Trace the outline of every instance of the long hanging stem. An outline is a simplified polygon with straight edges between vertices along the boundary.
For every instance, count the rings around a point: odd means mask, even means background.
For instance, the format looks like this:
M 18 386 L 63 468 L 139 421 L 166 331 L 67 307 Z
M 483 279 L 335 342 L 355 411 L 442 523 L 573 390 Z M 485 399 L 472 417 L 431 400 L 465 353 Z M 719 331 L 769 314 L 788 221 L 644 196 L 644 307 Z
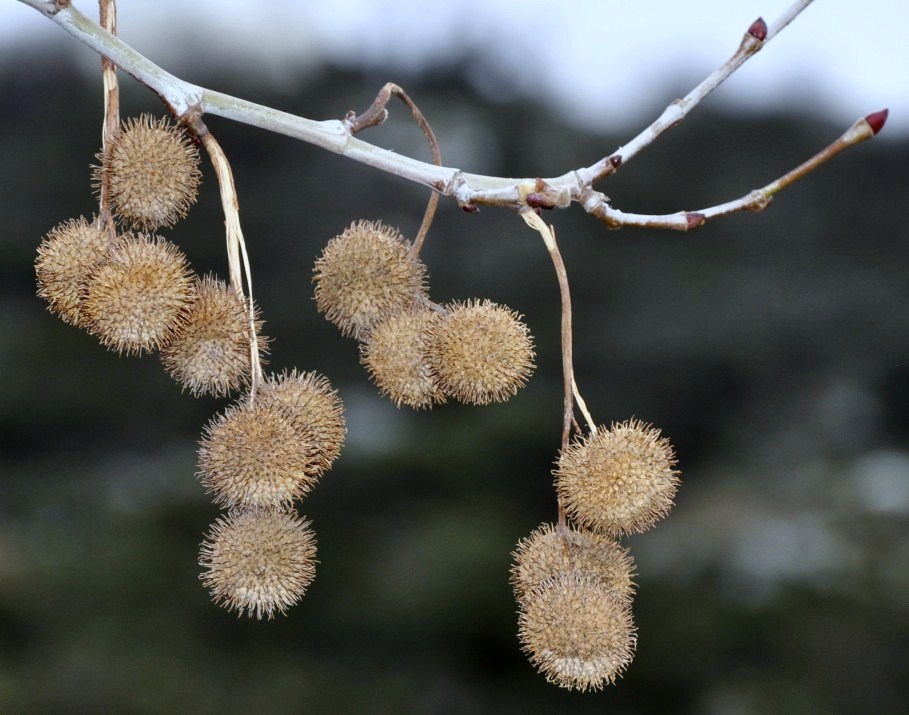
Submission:
M 115 64 L 106 57 L 102 57 L 102 73 L 104 100 L 104 115 L 102 131 L 102 153 L 106 152 L 118 136 L 120 123 L 119 108 L 119 86 Z M 116 237 L 116 233 L 110 207 L 110 178 L 108 172 L 102 171 L 100 175 L 98 226 L 107 230 L 109 240 L 112 244 Z M 99 0 L 99 22 L 112 36 L 117 34 L 116 0 Z
M 251 269 L 245 242 L 239 219 L 239 203 L 230 165 L 225 154 L 217 141 L 199 117 L 189 117 L 186 122 L 199 138 L 207 151 L 217 175 L 225 221 L 227 252 L 231 285 L 236 294 L 247 304 L 249 328 L 250 392 L 250 402 L 254 401 L 259 384 L 264 381 L 264 377 L 259 352 L 252 284 Z M 246 296 L 243 287 L 244 276 L 246 283 Z

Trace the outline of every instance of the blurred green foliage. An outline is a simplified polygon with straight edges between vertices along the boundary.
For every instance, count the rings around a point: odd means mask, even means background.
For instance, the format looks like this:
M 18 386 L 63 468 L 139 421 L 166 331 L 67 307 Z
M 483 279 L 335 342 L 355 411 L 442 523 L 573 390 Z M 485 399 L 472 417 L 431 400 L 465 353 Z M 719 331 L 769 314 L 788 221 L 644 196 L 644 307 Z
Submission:
M 381 219 L 413 235 L 423 214 L 424 190 L 303 144 L 214 118 L 208 123 L 232 161 L 266 334 L 274 338 L 270 367 L 323 371 L 346 403 L 349 432 L 345 453 L 301 506 L 319 538 L 319 575 L 301 604 L 271 623 L 237 619 L 211 604 L 198 579 L 197 546 L 217 512 L 193 477 L 199 430 L 226 403 L 183 396 L 153 358 L 121 359 L 51 316 L 34 295 L 33 253 L 53 224 L 95 210 L 88 171 L 100 136 L 100 82 L 77 73 L 68 54 L 5 58 L 0 75 L 0 215 L 5 226 L 0 252 L 0 713 L 336 712 L 401 713 L 811 713 L 901 712 L 909 695 L 909 243 L 905 226 L 909 144 L 881 138 L 846 153 L 780 196 L 764 214 L 733 216 L 686 235 L 632 229 L 611 233 L 577 208 L 553 214 L 573 288 L 577 380 L 598 422 L 638 417 L 660 426 L 677 448 L 684 477 L 674 513 L 651 532 L 627 540 L 639 565 L 638 656 L 625 678 L 602 694 L 571 694 L 544 683 L 519 652 L 508 571 L 513 544 L 556 513 L 550 471 L 560 441 L 559 299 L 552 268 L 541 241 L 514 216 L 490 209 L 471 216 L 444 202 L 424 250 L 434 300 L 487 297 L 522 312 L 538 342 L 538 373 L 512 402 L 483 408 L 448 405 L 420 415 L 397 409 L 374 394 L 354 345 L 314 312 L 311 265 L 327 240 L 356 218 Z M 653 212 L 695 209 L 737 197 L 787 171 L 842 131 L 814 118 L 721 116 L 703 108 L 602 187 L 624 211 Z M 556 175 L 609 153 L 627 137 L 583 135 L 554 121 L 544 107 L 481 102 L 454 67 L 405 83 L 436 129 L 447 164 L 472 172 L 515 176 Z M 329 69 L 303 79 L 292 97 L 235 76 L 207 78 L 208 85 L 316 119 L 364 109 L 386 78 Z M 227 274 L 215 180 L 208 167 L 198 207 L 169 234 L 200 272 Z M 405 154 L 426 156 L 419 132 L 396 107 L 391 121 L 364 137 Z M 161 111 L 155 97 L 125 80 L 124 112 Z

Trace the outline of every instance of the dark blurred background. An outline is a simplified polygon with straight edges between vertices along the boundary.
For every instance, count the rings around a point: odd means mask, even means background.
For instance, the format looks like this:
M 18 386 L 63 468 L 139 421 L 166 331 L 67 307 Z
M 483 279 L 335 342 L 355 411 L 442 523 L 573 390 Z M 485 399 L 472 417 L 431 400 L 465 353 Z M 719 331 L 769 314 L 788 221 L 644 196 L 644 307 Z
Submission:
M 327 240 L 357 218 L 382 219 L 414 235 L 427 197 L 421 188 L 287 138 L 212 118 L 209 125 L 233 163 L 258 300 L 273 342 L 269 369 L 319 370 L 329 376 L 345 401 L 349 435 L 342 457 L 301 506 L 319 538 L 319 575 L 300 605 L 270 623 L 239 619 L 212 604 L 198 579 L 198 545 L 217 513 L 194 477 L 196 441 L 205 423 L 227 403 L 183 395 L 154 358 L 122 359 L 49 314 L 35 294 L 33 260 L 40 238 L 59 221 L 96 211 L 89 174 L 100 137 L 101 81 L 74 68 L 83 49 L 19 53 L 0 73 L 0 375 L 0 713 L 338 712 L 399 713 L 902 713 L 909 693 L 909 254 L 905 215 L 909 177 L 909 143 L 881 138 L 847 152 L 783 194 L 764 213 L 730 216 L 688 235 L 631 229 L 611 233 L 576 207 L 553 215 L 573 288 L 577 381 L 598 423 L 637 417 L 659 426 L 675 445 L 684 477 L 674 512 L 651 532 L 627 539 L 638 567 L 638 653 L 625 677 L 601 694 L 573 694 L 546 684 L 520 653 L 508 571 L 515 542 L 557 514 L 550 472 L 560 441 L 559 297 L 552 267 L 542 241 L 512 214 L 488 208 L 473 216 L 443 202 L 424 251 L 435 301 L 487 297 L 522 312 L 536 339 L 539 367 L 530 384 L 508 403 L 482 408 L 448 405 L 421 414 L 395 408 L 376 394 L 358 363 L 357 347 L 315 313 L 311 266 Z M 543 105 L 481 100 L 458 62 L 404 78 L 327 66 L 280 91 L 210 67 L 192 80 L 311 118 L 341 118 L 348 109 L 363 110 L 389 78 L 404 83 L 434 126 L 447 164 L 472 172 L 510 176 L 554 176 L 610 153 L 630 136 L 588 136 L 565 126 Z M 746 116 L 711 112 L 708 104 L 601 187 L 621 210 L 655 213 L 709 207 L 771 181 L 843 131 L 818 116 Z M 227 275 L 215 177 L 208 167 L 198 206 L 167 236 L 180 245 L 197 271 Z M 363 137 L 404 154 L 429 157 L 419 132 L 396 106 L 391 121 Z M 123 114 L 162 110 L 154 95 L 124 79 Z M 653 86 L 654 96 L 670 99 L 688 88 Z

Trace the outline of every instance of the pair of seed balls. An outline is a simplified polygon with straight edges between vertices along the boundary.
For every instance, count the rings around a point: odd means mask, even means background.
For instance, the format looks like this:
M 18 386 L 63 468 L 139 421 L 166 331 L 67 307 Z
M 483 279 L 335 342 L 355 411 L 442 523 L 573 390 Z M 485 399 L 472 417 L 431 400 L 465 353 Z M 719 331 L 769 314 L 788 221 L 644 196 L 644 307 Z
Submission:
M 514 311 L 486 300 L 473 300 L 440 306 L 429 301 L 426 268 L 399 231 L 378 222 L 361 221 L 354 223 L 330 241 L 315 264 L 315 296 L 318 309 L 346 335 L 361 341 L 361 359 L 381 393 L 388 396 L 397 406 L 406 405 L 419 410 L 445 401 L 450 397 L 469 404 L 485 404 L 508 400 L 524 385 L 535 367 L 533 344 L 528 328 Z

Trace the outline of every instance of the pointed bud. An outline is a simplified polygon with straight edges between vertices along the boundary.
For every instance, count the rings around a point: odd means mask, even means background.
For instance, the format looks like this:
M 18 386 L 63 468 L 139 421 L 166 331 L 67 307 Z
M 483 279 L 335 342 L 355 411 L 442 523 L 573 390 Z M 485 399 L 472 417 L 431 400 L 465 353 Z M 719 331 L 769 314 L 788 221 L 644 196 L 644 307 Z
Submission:
M 886 108 L 868 115 L 864 118 L 870 127 L 874 135 L 877 135 L 881 130 L 886 122 L 890 110 Z
M 766 23 L 763 18 L 760 17 L 752 23 L 747 32 L 747 34 L 760 41 L 764 41 L 766 39 L 768 32 L 768 28 Z

